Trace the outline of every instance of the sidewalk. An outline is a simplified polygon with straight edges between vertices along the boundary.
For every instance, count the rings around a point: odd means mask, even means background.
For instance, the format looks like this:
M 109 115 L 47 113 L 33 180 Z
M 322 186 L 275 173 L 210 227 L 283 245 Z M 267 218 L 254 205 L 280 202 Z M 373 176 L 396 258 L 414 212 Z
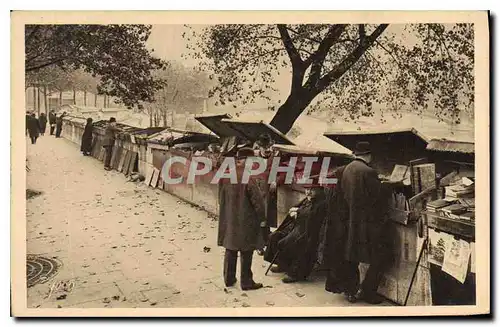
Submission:
M 27 253 L 59 260 L 62 264 L 57 275 L 44 283 L 28 288 L 28 308 L 73 307 L 77 308 L 132 307 L 235 307 L 345 306 L 350 305 L 342 296 L 324 291 L 324 280 L 318 277 L 311 281 L 297 284 L 282 284 L 280 274 L 264 275 L 267 265 L 260 256 L 254 255 L 253 271 L 255 280 L 265 285 L 264 289 L 244 292 L 238 286 L 225 289 L 222 278 L 223 249 L 216 246 L 217 224 L 206 212 L 188 204 L 165 192 L 127 181 L 123 174 L 113 171 L 104 171 L 101 162 L 81 155 L 76 145 L 66 140 L 47 135 L 38 140 L 36 145 L 26 144 L 30 170 L 27 177 L 27 188 L 44 193 L 27 201 Z M 62 281 L 73 282 L 70 292 L 50 288 Z

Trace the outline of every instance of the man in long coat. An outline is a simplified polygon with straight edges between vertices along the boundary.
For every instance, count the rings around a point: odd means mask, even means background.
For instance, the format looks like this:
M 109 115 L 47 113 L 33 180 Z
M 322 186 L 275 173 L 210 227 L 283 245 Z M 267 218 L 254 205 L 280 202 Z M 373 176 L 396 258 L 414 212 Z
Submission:
M 57 117 L 53 109 L 49 113 L 49 119 L 50 131 L 50 135 L 53 135 L 55 130 Z
M 240 255 L 241 270 L 240 283 L 242 290 L 252 290 L 264 287 L 261 283 L 256 283 L 253 279 L 253 274 L 251 268 L 253 253 L 254 251 L 263 247 L 264 243 L 264 234 L 263 230 L 266 226 L 265 211 L 263 197 L 262 193 L 253 179 L 251 177 L 247 184 L 241 183 L 241 178 L 238 178 L 238 184 L 231 184 L 230 180 L 221 180 L 219 184 L 219 208 L 218 245 L 226 248 L 224 259 L 224 280 L 227 287 L 233 286 L 236 282 L 236 270 L 238 251 Z M 237 169 L 243 168 L 245 158 L 254 155 L 252 148 L 242 148 L 236 153 L 238 161 Z
M 377 173 L 369 164 L 371 160 L 370 146 L 368 142 L 359 142 L 354 153 L 357 158 L 340 171 L 340 184 L 335 190 L 337 194 L 337 214 L 330 223 L 334 226 L 329 229 L 330 239 L 327 246 L 329 261 L 336 261 L 332 256 L 338 255 L 334 271 L 339 284 L 335 285 L 331 280 L 327 281 L 326 289 L 333 292 L 345 292 L 348 300 L 354 302 L 361 300 L 375 305 L 383 300 L 377 294 L 378 286 L 391 257 L 391 240 L 388 234 L 387 200 Z M 370 265 L 364 280 L 359 291 L 359 271 L 358 267 L 360 262 L 366 263 Z
M 116 133 L 120 130 L 116 127 L 116 119 L 113 117 L 111 117 L 106 127 L 105 132 L 103 146 L 105 148 L 105 152 L 104 169 L 107 170 L 111 170 L 111 159 L 114 145 L 116 137 Z
M 47 115 L 46 117 L 45 113 L 41 113 L 38 119 L 40 128 L 40 133 L 43 137 L 46 129 L 47 119 Z
M 318 178 L 313 179 L 313 184 L 305 185 L 306 191 L 306 198 L 299 203 L 296 207 L 292 208 L 287 216 L 278 229 L 271 234 L 264 258 L 267 262 L 273 262 L 278 265 L 270 268 L 273 273 L 285 272 L 286 276 L 281 280 L 285 283 L 292 283 L 306 280 L 311 273 L 318 259 L 318 248 L 320 240 L 320 230 L 324 220 L 326 211 L 326 204 L 323 187 L 320 186 Z
M 32 113 L 31 116 L 27 117 L 27 128 L 31 141 L 32 144 L 36 144 L 36 141 L 39 135 L 39 123 L 34 113 Z

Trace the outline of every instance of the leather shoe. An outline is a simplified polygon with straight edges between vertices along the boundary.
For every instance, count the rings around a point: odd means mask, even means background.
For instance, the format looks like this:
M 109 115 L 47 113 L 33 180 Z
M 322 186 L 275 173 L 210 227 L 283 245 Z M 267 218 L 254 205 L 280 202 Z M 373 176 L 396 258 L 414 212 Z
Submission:
M 352 303 L 359 302 L 357 301 L 362 301 L 369 304 L 379 304 L 383 302 L 384 300 L 382 297 L 375 293 L 373 294 L 367 294 L 361 290 L 359 291 L 358 291 L 356 295 L 348 294 L 346 294 L 347 300 Z
M 226 287 L 230 287 L 234 286 L 234 285 L 237 281 L 236 277 L 235 279 L 234 279 L 230 281 L 225 281 L 225 285 Z
M 263 284 L 261 283 L 252 282 L 252 284 L 246 285 L 241 285 L 242 290 L 246 291 L 249 290 L 254 290 L 259 289 L 263 287 Z
M 288 276 L 284 276 L 286 277 L 282 278 L 282 282 L 285 283 L 294 283 L 298 281 L 299 281 L 299 280 L 293 277 Z
M 345 293 L 345 298 L 346 298 L 348 302 L 352 303 L 356 303 L 358 300 L 358 299 L 357 295 L 348 293 Z

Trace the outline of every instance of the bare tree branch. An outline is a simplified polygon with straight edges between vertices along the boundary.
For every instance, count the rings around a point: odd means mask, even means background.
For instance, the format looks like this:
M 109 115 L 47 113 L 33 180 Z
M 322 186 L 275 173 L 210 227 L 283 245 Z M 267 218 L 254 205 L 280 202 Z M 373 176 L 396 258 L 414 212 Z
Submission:
M 340 77 L 351 67 L 352 67 L 363 54 L 385 30 L 388 26 L 388 24 L 380 24 L 375 30 L 375 31 L 364 39 L 355 50 L 345 57 L 344 60 L 334 67 L 330 72 L 320 79 L 316 86 L 316 90 L 318 93 L 324 90 L 331 82 Z
M 295 47 L 291 38 L 288 32 L 287 26 L 283 24 L 279 24 L 277 25 L 281 38 L 281 39 L 293 65 L 296 66 L 300 66 L 304 63 L 303 62 L 301 58 L 300 55 Z

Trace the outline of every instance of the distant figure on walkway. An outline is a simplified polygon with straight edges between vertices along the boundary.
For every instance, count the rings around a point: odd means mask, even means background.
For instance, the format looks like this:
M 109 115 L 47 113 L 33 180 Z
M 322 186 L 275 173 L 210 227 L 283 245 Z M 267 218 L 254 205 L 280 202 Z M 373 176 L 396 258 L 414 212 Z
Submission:
M 66 114 L 66 112 L 63 112 L 60 116 L 56 118 L 56 133 L 55 137 L 58 138 L 60 138 L 62 130 L 63 120 L 63 119 Z
M 42 135 L 43 137 L 46 129 L 47 120 L 47 117 L 45 113 L 41 113 L 38 119 L 39 123 L 41 137 Z
M 54 135 L 55 125 L 56 127 L 56 122 L 57 118 L 55 113 L 53 109 L 49 112 L 49 117 L 50 131 L 50 135 Z
M 223 269 L 224 280 L 227 287 L 233 286 L 237 282 L 236 275 L 236 271 L 238 252 L 240 253 L 241 273 L 240 285 L 242 290 L 255 290 L 263 287 L 262 283 L 256 283 L 253 279 L 253 274 L 251 268 L 253 254 L 254 250 L 261 249 L 264 244 L 264 234 L 263 229 L 267 227 L 265 216 L 265 208 L 262 194 L 254 180 L 250 179 L 248 184 L 242 184 L 240 177 L 237 184 L 231 184 L 229 179 L 221 179 L 219 187 L 219 200 L 220 206 L 218 232 L 218 245 L 225 248 L 224 264 Z M 249 156 L 254 156 L 254 151 L 250 148 L 243 148 L 237 151 L 237 166 L 242 169 L 245 164 L 245 159 Z
M 28 125 L 31 115 L 31 114 L 28 110 L 26 113 L 25 131 L 25 135 L 27 136 L 29 135 L 28 132 L 28 127 L 29 123 Z
M 87 118 L 87 123 L 85 127 L 84 132 L 82 136 L 81 147 L 81 151 L 85 157 L 91 154 L 92 149 L 93 129 L 93 122 L 92 118 Z
M 28 131 L 31 141 L 32 144 L 36 144 L 36 141 L 39 135 L 39 123 L 34 113 L 28 117 L 27 123 L 27 127 Z
M 113 117 L 111 117 L 107 126 L 105 130 L 105 133 L 103 147 L 104 147 L 106 152 L 105 154 L 104 169 L 107 170 L 111 170 L 111 160 L 114 144 L 116 138 L 116 134 L 119 130 L 116 125 L 116 119 Z

